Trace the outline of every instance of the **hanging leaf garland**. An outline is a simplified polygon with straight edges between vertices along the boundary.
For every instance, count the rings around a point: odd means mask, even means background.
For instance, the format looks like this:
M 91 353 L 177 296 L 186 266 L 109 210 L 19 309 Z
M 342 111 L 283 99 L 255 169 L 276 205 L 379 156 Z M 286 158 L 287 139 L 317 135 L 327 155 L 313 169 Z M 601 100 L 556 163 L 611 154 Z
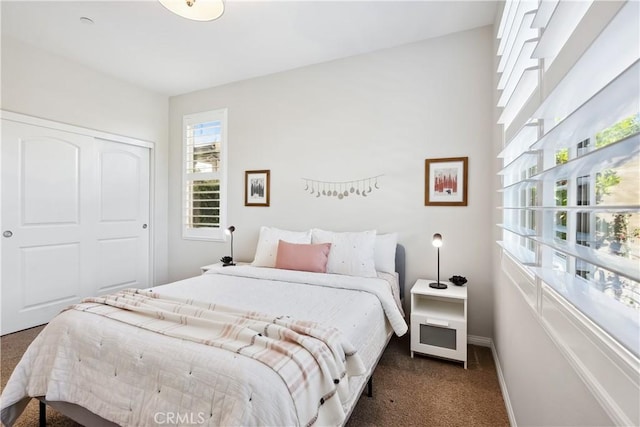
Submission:
M 335 197 L 341 200 L 350 196 L 357 196 L 366 197 L 375 189 L 379 189 L 378 178 L 384 175 L 378 175 L 371 177 L 348 181 L 325 181 L 306 178 L 300 178 L 305 182 L 304 191 L 317 198 L 322 197 Z

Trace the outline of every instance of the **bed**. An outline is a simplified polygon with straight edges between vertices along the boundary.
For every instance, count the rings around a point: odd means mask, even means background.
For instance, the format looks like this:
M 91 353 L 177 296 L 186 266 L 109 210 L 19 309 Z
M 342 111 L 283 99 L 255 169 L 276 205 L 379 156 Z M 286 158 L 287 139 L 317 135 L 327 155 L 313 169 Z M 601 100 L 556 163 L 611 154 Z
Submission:
M 394 272 L 377 271 L 368 277 L 277 268 L 257 262 L 263 235 L 262 229 L 254 264 L 211 268 L 203 275 L 145 290 L 128 290 L 111 297 L 92 298 L 63 312 L 53 319 L 31 345 L 14 371 L 2 394 L 1 415 L 4 424 L 11 427 L 32 396 L 86 425 L 344 425 L 355 406 L 392 334 L 403 335 L 407 330 L 402 310 L 404 261 L 402 248 L 393 244 Z M 282 346 L 278 339 L 291 334 L 305 349 Z M 339 259 L 339 244 L 334 240 L 334 262 Z M 149 306 L 156 315 L 149 320 Z M 217 339 L 209 339 L 215 329 Z

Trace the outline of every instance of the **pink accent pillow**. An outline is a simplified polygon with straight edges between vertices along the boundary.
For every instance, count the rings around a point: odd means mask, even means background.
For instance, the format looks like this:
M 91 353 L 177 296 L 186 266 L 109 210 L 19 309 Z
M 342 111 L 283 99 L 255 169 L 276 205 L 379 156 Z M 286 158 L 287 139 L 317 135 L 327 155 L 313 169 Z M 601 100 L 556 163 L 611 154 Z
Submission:
M 312 244 L 301 244 L 289 243 L 279 239 L 276 259 L 275 268 L 282 269 L 304 271 L 325 273 L 330 249 L 332 243 Z

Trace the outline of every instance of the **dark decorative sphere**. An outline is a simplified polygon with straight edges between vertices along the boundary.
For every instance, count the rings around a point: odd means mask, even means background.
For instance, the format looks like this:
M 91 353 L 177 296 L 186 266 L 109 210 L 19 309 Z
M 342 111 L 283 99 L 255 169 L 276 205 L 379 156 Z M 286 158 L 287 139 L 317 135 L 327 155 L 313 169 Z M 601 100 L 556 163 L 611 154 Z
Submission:
M 460 286 L 465 285 L 463 284 L 467 283 L 467 279 L 464 277 L 455 275 L 451 277 L 450 276 L 449 281 L 455 285 Z

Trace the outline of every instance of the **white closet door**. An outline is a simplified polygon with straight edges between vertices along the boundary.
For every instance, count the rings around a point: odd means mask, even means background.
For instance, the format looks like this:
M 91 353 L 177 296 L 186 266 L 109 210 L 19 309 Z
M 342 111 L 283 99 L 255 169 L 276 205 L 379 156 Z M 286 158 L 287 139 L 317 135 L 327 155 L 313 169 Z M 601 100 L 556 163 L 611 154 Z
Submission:
M 6 120 L 2 120 L 2 234 L 1 333 L 5 334 L 47 322 L 62 309 L 88 295 L 95 295 L 120 287 L 140 287 L 148 285 L 149 269 L 148 228 L 142 228 L 149 220 L 149 149 L 99 140 L 89 136 Z M 137 270 L 134 275 L 129 266 L 136 263 Z
M 102 294 L 129 287 L 148 287 L 149 267 L 149 149 L 100 139 L 96 140 L 98 155 L 98 220 L 96 230 L 96 242 L 97 248 L 95 294 Z

